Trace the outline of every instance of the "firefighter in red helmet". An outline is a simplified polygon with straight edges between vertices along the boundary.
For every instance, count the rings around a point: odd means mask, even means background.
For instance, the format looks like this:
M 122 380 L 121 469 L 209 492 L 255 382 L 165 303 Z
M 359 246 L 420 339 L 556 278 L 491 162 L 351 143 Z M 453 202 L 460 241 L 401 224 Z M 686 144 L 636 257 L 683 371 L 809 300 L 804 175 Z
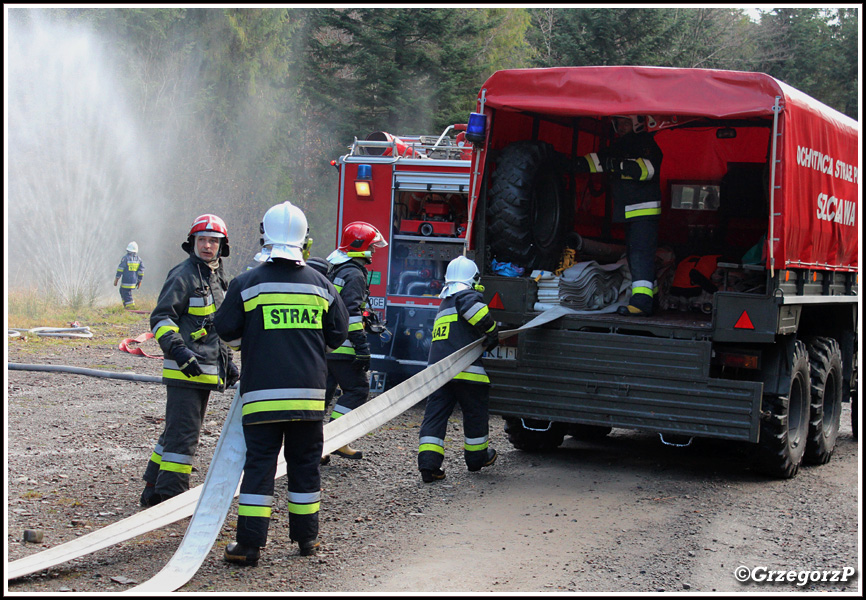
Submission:
M 232 352 L 219 338 L 213 327 L 214 314 L 222 302 L 228 285 L 221 258 L 230 254 L 226 224 L 217 215 L 203 214 L 194 220 L 182 248 L 190 256 L 169 271 L 150 319 L 152 331 L 164 354 L 162 377 L 167 393 L 165 425 L 144 472 L 145 487 L 139 500 L 142 506 L 153 506 L 189 489 L 193 458 L 197 448 L 202 423 L 211 390 L 225 391 L 239 380 L 239 370 L 232 360 Z
M 367 222 L 351 222 L 343 228 L 339 247 L 327 257 L 327 261 L 333 265 L 328 276 L 340 295 L 349 313 L 348 339 L 338 348 L 328 355 L 328 378 L 326 396 L 326 408 L 330 406 L 338 385 L 342 393 L 330 412 L 330 420 L 335 419 L 364 404 L 369 398 L 369 381 L 370 349 L 364 325 L 363 314 L 366 308 L 369 291 L 367 265 L 371 264 L 374 251 L 388 245 L 378 229 Z M 346 445 L 332 453 L 345 458 L 359 459 L 363 456 L 361 452 Z

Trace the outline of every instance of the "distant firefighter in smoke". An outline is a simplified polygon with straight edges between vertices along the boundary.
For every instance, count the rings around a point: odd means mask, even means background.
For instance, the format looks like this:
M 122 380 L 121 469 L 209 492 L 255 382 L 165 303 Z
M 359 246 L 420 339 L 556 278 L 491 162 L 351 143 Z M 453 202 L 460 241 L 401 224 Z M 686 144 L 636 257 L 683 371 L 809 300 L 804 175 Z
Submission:
M 116 271 L 116 276 L 114 282 L 115 288 L 121 281 L 120 290 L 120 294 L 125 309 L 131 310 L 135 310 L 136 306 L 132 294 L 133 290 L 139 288 L 142 281 L 145 268 L 143 262 L 138 254 L 138 247 L 137 242 L 133 241 L 128 244 L 126 249 L 127 253 L 122 257 Z

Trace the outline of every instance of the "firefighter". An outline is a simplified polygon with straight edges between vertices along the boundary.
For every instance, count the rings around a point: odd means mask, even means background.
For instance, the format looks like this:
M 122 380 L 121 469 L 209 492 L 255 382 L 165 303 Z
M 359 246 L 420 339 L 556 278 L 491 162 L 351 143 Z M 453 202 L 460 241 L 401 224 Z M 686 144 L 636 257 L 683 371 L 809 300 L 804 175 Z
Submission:
M 118 286 L 118 281 L 122 281 L 119 291 L 125 309 L 133 310 L 137 309 L 132 295 L 132 291 L 139 288 L 143 279 L 144 269 L 143 262 L 138 254 L 138 247 L 137 242 L 133 241 L 128 244 L 126 249 L 127 253 L 122 257 L 117 268 L 114 286 Z
M 327 261 L 332 265 L 329 277 L 337 290 L 349 314 L 349 338 L 338 348 L 328 356 L 328 377 L 326 406 L 330 406 L 338 385 L 342 392 L 329 415 L 332 421 L 364 404 L 369 398 L 369 382 L 370 350 L 363 318 L 369 292 L 367 265 L 371 264 L 374 251 L 388 245 L 379 231 L 367 222 L 351 222 L 342 229 L 340 246 L 327 257 Z M 360 459 L 364 456 L 362 452 L 346 445 L 331 453 L 345 458 Z M 327 462 L 327 458 L 323 458 L 323 464 Z
M 614 205 L 614 222 L 625 222 L 627 257 L 632 279 L 630 299 L 628 305 L 618 307 L 619 314 L 630 316 L 650 316 L 654 310 L 656 293 L 655 258 L 661 209 L 660 171 L 663 155 L 652 134 L 647 131 L 647 119 L 642 116 L 617 116 L 612 119 L 616 139 L 608 150 L 589 154 L 577 159 L 575 165 L 576 172 L 587 173 L 608 173 L 610 177 L 610 187 Z
M 446 478 L 442 468 L 448 420 L 458 402 L 463 413 L 464 443 L 464 459 L 469 471 L 477 471 L 494 463 L 497 457 L 497 451 L 489 446 L 489 415 L 488 410 L 489 380 L 479 357 L 474 363 L 428 397 L 419 435 L 418 465 L 424 484 Z M 480 276 L 476 263 L 466 257 L 460 256 L 451 261 L 446 270 L 446 281 L 440 296 L 442 300 L 434 322 L 433 336 L 428 359 L 428 366 L 439 361 L 481 337 L 485 338 L 485 348 L 489 351 L 498 345 L 498 326 L 482 299 L 478 283 Z
M 239 370 L 232 360 L 232 352 L 219 338 L 213 328 L 214 314 L 222 302 L 228 284 L 221 258 L 229 255 L 227 229 L 222 219 L 212 214 L 203 214 L 193 221 L 187 240 L 181 246 L 190 256 L 169 271 L 150 319 L 153 334 L 164 353 L 162 379 L 167 391 L 165 425 L 145 470 L 143 478 L 146 483 L 140 499 L 141 506 L 152 506 L 188 490 L 193 457 L 197 449 L 201 427 L 211 390 L 225 391 L 239 380 Z
M 307 221 L 303 212 L 288 201 L 271 207 L 262 218 L 263 247 L 257 258 L 262 265 L 242 273 L 231 282 L 224 301 L 215 318 L 216 331 L 225 342 L 243 353 L 243 368 L 240 381 L 243 432 L 246 445 L 245 466 L 239 494 L 236 541 L 226 546 L 225 561 L 250 566 L 257 565 L 261 548 L 266 544 L 274 495 L 275 477 L 279 452 L 283 445 L 287 467 L 290 540 L 298 542 L 301 556 L 313 555 L 318 547 L 318 518 L 321 495 L 320 464 L 323 448 L 323 421 L 327 375 L 326 352 L 340 346 L 348 334 L 348 314 L 333 285 L 317 271 L 305 265 L 303 256 L 307 234 Z

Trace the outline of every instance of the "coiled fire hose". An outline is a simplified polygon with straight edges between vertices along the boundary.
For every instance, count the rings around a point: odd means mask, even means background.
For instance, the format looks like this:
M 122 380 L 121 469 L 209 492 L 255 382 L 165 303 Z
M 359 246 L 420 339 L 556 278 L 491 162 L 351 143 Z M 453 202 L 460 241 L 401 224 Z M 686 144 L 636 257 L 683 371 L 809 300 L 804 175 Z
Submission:
M 236 393 L 222 430 L 203 484 L 106 527 L 57 546 L 7 564 L 7 581 L 52 567 L 154 530 L 192 515 L 185 534 L 176 552 L 162 570 L 149 580 L 128 590 L 129 593 L 154 592 L 172 592 L 183 586 L 193 577 L 211 549 L 222 527 L 234 497 L 239 493 L 239 484 L 244 462 L 245 444 L 242 431 L 240 394 Z M 482 340 L 479 339 L 370 400 L 360 407 L 325 425 L 323 456 L 358 439 L 404 412 L 452 379 L 483 353 Z M 500 332 L 500 339 L 505 339 L 523 330 L 539 326 L 577 311 L 558 305 L 542 313 L 518 329 Z M 275 478 L 286 474 L 286 465 L 281 451 Z M 125 375 L 108 372 L 112 376 Z

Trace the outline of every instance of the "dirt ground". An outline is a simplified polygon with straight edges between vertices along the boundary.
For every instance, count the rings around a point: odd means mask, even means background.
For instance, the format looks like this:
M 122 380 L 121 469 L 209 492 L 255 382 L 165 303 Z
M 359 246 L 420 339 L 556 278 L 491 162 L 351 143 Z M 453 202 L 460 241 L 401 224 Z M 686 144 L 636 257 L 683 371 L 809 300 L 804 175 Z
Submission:
M 860 449 L 851 434 L 849 405 L 845 406 L 837 451 L 827 465 L 803 468 L 792 480 L 769 480 L 750 469 L 748 447 L 701 439 L 684 448 L 663 445 L 655 435 L 617 429 L 598 443 L 569 439 L 553 454 L 532 454 L 513 449 L 504 437 L 501 418 L 491 417 L 491 439 L 501 456 L 492 468 L 468 474 L 460 456 L 461 425 L 459 411 L 450 422 L 444 481 L 423 485 L 416 469 L 417 435 L 423 413 L 423 402 L 353 444 L 366 453 L 360 462 L 335 457 L 322 469 L 321 552 L 305 559 L 289 541 L 284 478 L 278 481 L 269 541 L 257 568 L 241 568 L 222 561 L 223 548 L 235 538 L 235 501 L 215 545 L 183 592 L 382 594 L 470 593 L 540 595 L 551 593 L 753 593 L 840 592 L 860 595 Z M 8 563 L 83 535 L 137 513 L 142 471 L 162 426 L 165 392 L 161 385 L 65 373 L 6 370 L 6 559 Z M 122 592 L 156 575 L 176 550 L 189 519 L 184 520 L 44 571 L 6 582 L 7 593 Z M 116 372 L 159 376 L 161 361 L 118 351 L 118 342 L 148 331 L 146 314 L 140 322 L 87 340 L 7 340 L 8 363 L 66 365 Z M 193 478 L 195 486 L 203 482 L 232 394 L 212 394 Z M 42 544 L 22 542 L 24 529 L 42 530 Z M 739 583 L 734 570 L 746 566 L 754 577 Z M 150 354 L 160 354 L 158 346 L 150 340 L 141 346 Z M 793 581 L 765 582 L 770 571 Z M 832 581 L 835 570 L 848 581 Z

